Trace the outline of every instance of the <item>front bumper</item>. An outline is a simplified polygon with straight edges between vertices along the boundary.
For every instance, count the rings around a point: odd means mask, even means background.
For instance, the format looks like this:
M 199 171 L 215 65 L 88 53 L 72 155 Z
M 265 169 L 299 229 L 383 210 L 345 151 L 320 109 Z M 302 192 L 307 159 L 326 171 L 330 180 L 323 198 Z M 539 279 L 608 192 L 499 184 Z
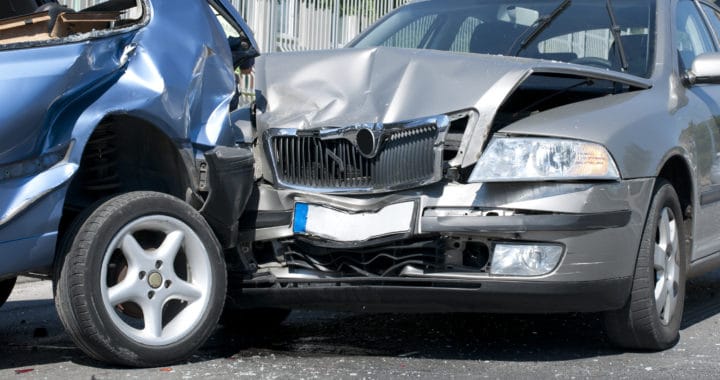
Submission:
M 628 210 L 597 213 L 575 214 L 529 215 L 494 216 L 423 216 L 421 220 L 421 227 L 424 232 L 431 232 L 446 233 L 450 231 L 457 233 L 489 233 L 493 232 L 504 233 L 517 233 L 545 231 L 584 231 L 600 229 L 626 227 L 631 219 L 632 213 Z
M 654 184 L 653 178 L 614 182 L 576 183 L 450 184 L 442 183 L 384 196 L 362 196 L 346 197 L 278 190 L 268 186 L 261 186 L 254 202 L 258 217 L 251 235 L 245 235 L 253 240 L 301 239 L 322 247 L 361 249 L 366 246 L 381 246 L 405 239 L 428 238 L 468 238 L 493 244 L 497 242 L 562 244 L 565 253 L 558 266 L 549 274 L 536 277 L 511 277 L 472 272 L 433 273 L 424 277 L 428 279 L 441 278 L 486 281 L 527 281 L 532 284 L 546 283 L 574 284 L 630 278 L 633 274 L 637 252 Z M 363 241 L 337 241 L 323 237 L 294 233 L 293 211 L 297 203 L 318 205 L 350 213 L 378 212 L 394 204 L 416 202 L 414 214 L 408 231 Z M 348 229 L 362 228 L 362 225 L 347 225 Z M 336 221 L 327 219 L 328 226 Z

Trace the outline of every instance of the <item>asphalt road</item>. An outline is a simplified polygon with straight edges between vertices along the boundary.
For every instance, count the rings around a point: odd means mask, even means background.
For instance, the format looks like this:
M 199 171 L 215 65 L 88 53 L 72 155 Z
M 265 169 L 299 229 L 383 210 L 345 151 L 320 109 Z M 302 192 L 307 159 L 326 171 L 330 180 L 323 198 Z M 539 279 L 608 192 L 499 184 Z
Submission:
M 0 309 L 0 379 L 95 379 L 278 378 L 308 379 L 317 378 L 375 379 L 396 378 L 690 378 L 720 378 L 720 270 L 692 281 L 688 287 L 689 291 L 679 345 L 661 353 L 626 352 L 613 349 L 605 339 L 597 315 L 569 315 L 539 316 L 458 314 L 454 315 L 374 315 L 320 312 L 294 312 L 282 326 L 268 333 L 239 334 L 220 327 L 209 341 L 189 362 L 165 368 L 137 369 L 112 368 L 86 358 L 63 331 L 54 309 L 50 282 L 25 282 L 18 285 L 9 302 Z

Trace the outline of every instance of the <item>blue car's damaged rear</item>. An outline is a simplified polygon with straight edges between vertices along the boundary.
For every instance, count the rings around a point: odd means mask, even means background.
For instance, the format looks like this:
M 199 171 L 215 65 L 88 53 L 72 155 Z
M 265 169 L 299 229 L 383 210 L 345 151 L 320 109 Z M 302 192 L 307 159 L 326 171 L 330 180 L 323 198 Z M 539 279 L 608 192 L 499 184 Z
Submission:
M 45 0 L 12 0 L 10 8 L 0 12 L 0 182 L 0 305 L 6 299 L 17 275 L 30 272 L 53 275 L 57 290 L 56 300 L 62 321 L 81 348 L 97 359 L 132 365 L 155 365 L 184 358 L 204 341 L 218 319 L 225 293 L 224 252 L 233 251 L 238 220 L 252 184 L 252 154 L 236 146 L 230 119 L 231 104 L 236 96 L 236 68 L 247 68 L 259 52 L 250 30 L 227 0 L 111 0 L 83 10 L 73 10 Z

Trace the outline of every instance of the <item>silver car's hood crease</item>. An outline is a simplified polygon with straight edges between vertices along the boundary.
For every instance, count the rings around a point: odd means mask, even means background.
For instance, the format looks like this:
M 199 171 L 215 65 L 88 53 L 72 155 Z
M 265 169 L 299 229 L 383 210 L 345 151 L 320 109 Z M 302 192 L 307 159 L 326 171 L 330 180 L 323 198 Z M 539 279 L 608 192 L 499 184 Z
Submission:
M 484 141 L 498 109 L 509 95 L 531 74 L 563 75 L 614 81 L 636 88 L 649 88 L 652 84 L 649 80 L 622 73 L 573 64 L 522 58 L 473 54 L 461 54 L 437 51 L 375 47 L 377 48 L 291 53 L 263 56 L 258 62 L 257 90 L 259 110 L 257 122 L 259 134 L 270 128 L 291 128 L 300 130 L 328 127 L 339 127 L 364 123 L 393 123 L 465 109 L 476 109 L 480 115 L 473 133 L 473 141 Z M 477 159 L 482 144 L 471 143 L 462 164 L 467 167 Z

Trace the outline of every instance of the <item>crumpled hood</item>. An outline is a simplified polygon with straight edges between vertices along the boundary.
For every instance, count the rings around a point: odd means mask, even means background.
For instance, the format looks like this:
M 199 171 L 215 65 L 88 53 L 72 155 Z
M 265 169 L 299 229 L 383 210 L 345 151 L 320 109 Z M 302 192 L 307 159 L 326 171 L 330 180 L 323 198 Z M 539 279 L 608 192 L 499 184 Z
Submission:
M 259 109 L 263 112 L 258 117 L 258 128 L 291 128 L 304 129 L 335 126 L 345 126 L 362 123 L 389 123 L 431 116 L 475 107 L 481 114 L 480 119 L 492 119 L 497 109 L 511 92 L 533 72 L 558 73 L 616 80 L 640 87 L 649 87 L 648 81 L 636 77 L 595 68 L 564 63 L 512 57 L 454 53 L 426 50 L 387 48 L 375 48 L 272 54 L 261 57 L 257 64 L 256 85 Z

